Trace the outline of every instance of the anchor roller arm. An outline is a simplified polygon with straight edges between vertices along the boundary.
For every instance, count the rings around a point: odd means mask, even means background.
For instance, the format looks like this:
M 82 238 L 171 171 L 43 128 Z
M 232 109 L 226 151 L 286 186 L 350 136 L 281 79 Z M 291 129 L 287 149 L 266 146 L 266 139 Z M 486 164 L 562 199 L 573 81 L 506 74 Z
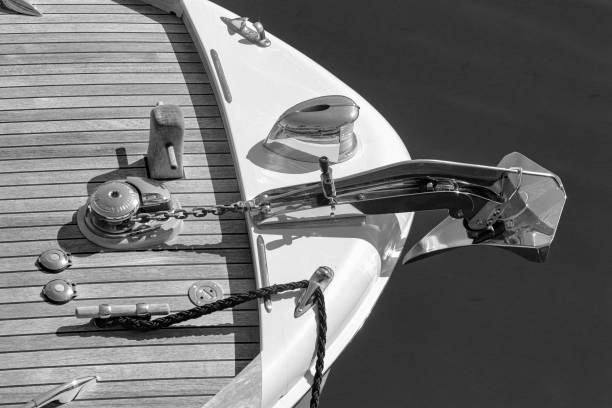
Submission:
M 518 153 L 510 153 L 496 167 L 432 160 L 413 160 L 330 181 L 328 177 L 321 177 L 325 181 L 271 190 L 253 199 L 260 211 L 255 220 L 262 221 L 269 217 L 326 206 L 351 205 L 364 214 L 378 214 L 441 209 L 447 209 L 449 213 L 448 227 L 441 226 L 443 231 L 451 227 L 459 232 L 452 237 L 439 231 L 426 242 L 421 242 L 420 250 L 410 250 L 408 260 L 422 257 L 443 249 L 474 244 L 490 244 L 515 248 L 539 248 L 537 255 L 521 253 L 533 260 L 543 260 L 548 246 L 553 239 L 566 197 L 564 188 L 557 176 Z M 330 174 L 326 166 L 322 166 L 323 174 Z M 334 196 L 330 197 L 330 182 L 334 190 Z M 436 241 L 442 237 L 449 238 L 445 241 Z

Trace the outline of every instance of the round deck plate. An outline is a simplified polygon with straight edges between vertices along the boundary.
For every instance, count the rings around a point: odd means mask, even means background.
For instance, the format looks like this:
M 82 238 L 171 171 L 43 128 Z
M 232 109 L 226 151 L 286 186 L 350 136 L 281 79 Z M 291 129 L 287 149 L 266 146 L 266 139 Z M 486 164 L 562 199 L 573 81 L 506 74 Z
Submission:
M 61 279 L 57 279 L 49 282 L 43 287 L 42 293 L 47 300 L 53 303 L 60 304 L 66 303 L 73 299 L 76 295 L 76 285 L 69 281 Z
M 71 266 L 72 263 L 70 254 L 65 252 L 60 249 L 50 249 L 43 252 L 39 257 L 37 261 L 38 265 L 43 269 L 47 271 L 55 273 L 60 272 Z
M 199 306 L 214 302 L 221 299 L 223 295 L 223 291 L 221 287 L 216 282 L 212 281 L 198 281 L 191 285 L 189 289 L 188 294 L 190 300 L 194 305 Z

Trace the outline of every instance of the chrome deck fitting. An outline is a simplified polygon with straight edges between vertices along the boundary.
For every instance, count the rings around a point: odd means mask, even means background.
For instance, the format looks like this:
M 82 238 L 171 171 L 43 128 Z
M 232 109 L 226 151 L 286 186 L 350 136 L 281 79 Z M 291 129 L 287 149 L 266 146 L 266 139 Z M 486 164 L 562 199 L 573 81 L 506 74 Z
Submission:
M 319 266 L 317 269 L 309 280 L 309 286 L 303 291 L 298 300 L 294 313 L 294 317 L 297 318 L 301 316 L 310 309 L 313 307 L 313 296 L 316 289 L 320 289 L 324 292 L 334 277 L 334 272 L 329 266 Z
M 50 249 L 45 251 L 38 257 L 37 261 L 37 265 L 42 269 L 49 272 L 56 273 L 60 272 L 66 269 L 72 265 L 72 256 L 68 253 L 60 249 Z
M 266 287 L 270 286 L 268 269 L 265 243 L 263 237 L 259 234 L 256 241 L 257 246 L 258 260 L 259 269 L 260 273 L 261 285 L 262 287 Z M 272 308 L 272 302 L 270 297 L 267 295 L 264 299 L 264 306 L 267 312 L 271 312 Z
M 203 281 L 198 281 L 191 285 L 188 292 L 188 296 L 191 302 L 196 306 L 200 306 L 220 300 L 223 296 L 223 291 L 220 285 L 213 281 L 205 280 Z
M 75 309 L 75 317 L 80 318 L 102 318 L 102 319 L 114 317 L 131 316 L 141 317 L 151 315 L 168 315 L 170 312 L 170 308 L 169 304 L 157 304 L 139 303 L 134 305 L 117 305 L 101 304 L 97 306 L 80 306 Z
M 76 284 L 70 281 L 61 279 L 56 279 L 49 282 L 44 286 L 42 290 L 42 294 L 49 302 L 57 304 L 63 304 L 69 302 L 77 296 L 77 288 Z
M 248 17 L 240 17 L 232 19 L 224 17 L 220 18 L 226 25 L 230 34 L 236 33 L 240 35 L 249 42 L 257 45 L 261 47 L 268 47 L 271 45 L 271 41 L 267 37 L 263 25 L 260 21 L 252 23 L 253 29 L 247 25 L 249 21 Z

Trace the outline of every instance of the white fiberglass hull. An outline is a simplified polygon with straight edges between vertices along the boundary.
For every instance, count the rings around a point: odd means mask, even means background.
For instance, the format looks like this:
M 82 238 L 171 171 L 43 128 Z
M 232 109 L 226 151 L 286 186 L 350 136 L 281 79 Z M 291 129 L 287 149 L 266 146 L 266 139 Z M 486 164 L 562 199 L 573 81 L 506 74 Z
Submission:
M 243 198 L 250 199 L 269 189 L 318 180 L 318 166 L 308 166 L 268 152 L 261 144 L 277 119 L 287 108 L 305 100 L 326 95 L 344 95 L 354 100 L 362 108 L 354 129 L 360 142 L 358 152 L 349 160 L 334 166 L 334 175 L 340 177 L 410 159 L 408 152 L 397 134 L 383 117 L 363 98 L 319 65 L 270 34 L 271 47 L 263 48 L 246 42 L 238 35 L 230 35 L 221 18 L 236 18 L 234 14 L 210 2 L 184 0 L 182 4 L 185 22 L 208 65 L 217 93 L 233 153 Z M 307 226 L 262 229 L 247 219 L 258 284 L 262 284 L 256 241 L 258 236 L 264 238 L 270 284 L 309 279 L 316 268 L 322 265 L 331 267 L 335 273 L 334 279 L 325 292 L 328 317 L 328 337 L 325 364 L 328 369 L 363 324 L 388 280 L 399 258 L 412 220 L 412 213 L 369 216 L 359 225 Z M 293 298 L 274 299 L 271 313 L 260 302 L 262 396 L 261 407 L 292 407 L 308 392 L 312 379 L 316 326 L 312 310 L 296 320 L 293 315 L 295 302 Z M 216 54 L 217 61 L 213 61 L 211 54 Z

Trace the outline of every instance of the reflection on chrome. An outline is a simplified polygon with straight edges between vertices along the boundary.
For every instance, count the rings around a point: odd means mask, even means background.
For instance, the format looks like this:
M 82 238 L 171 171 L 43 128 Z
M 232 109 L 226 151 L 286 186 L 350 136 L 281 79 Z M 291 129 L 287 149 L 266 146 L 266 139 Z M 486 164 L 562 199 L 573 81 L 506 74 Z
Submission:
M 359 107 L 349 98 L 337 95 L 314 98 L 298 104 L 285 111 L 278 120 L 265 141 L 264 146 L 270 150 L 282 156 L 295 160 L 316 163 L 322 155 L 326 157 L 332 162 L 336 163 L 344 161 L 352 157 L 356 150 L 357 140 L 353 130 L 353 125 L 359 115 Z
M 513 251 L 531 260 L 539 262 L 545 261 L 556 231 L 566 199 L 565 191 L 559 178 L 519 153 L 508 154 L 500 163 L 500 167 L 511 166 L 517 171 L 513 174 L 508 174 L 509 187 L 516 189 L 504 203 L 492 212 L 497 214 L 497 219 L 485 221 L 487 233 L 483 234 L 469 228 L 470 222 L 466 226 L 464 221 L 448 217 L 409 250 L 403 261 L 408 262 L 450 249 L 473 245 L 490 245 Z M 476 223 L 482 223 L 483 218 L 476 218 Z
M 437 209 L 448 209 L 449 216 L 409 251 L 403 261 L 407 262 L 453 248 L 472 245 L 493 245 L 512 250 L 531 260 L 544 261 L 556 231 L 566 198 L 565 190 L 558 177 L 519 153 L 511 153 L 503 158 L 497 167 L 431 160 L 412 160 L 333 180 L 336 192 L 333 205 L 337 207 L 339 214 L 361 215 L 396 213 Z M 316 220 L 325 217 L 320 210 L 331 205 L 327 193 L 320 183 L 314 182 L 271 190 L 257 196 L 252 201 L 259 213 L 254 213 L 254 220 L 263 227 L 270 218 L 279 222 L 284 216 L 294 222 Z

